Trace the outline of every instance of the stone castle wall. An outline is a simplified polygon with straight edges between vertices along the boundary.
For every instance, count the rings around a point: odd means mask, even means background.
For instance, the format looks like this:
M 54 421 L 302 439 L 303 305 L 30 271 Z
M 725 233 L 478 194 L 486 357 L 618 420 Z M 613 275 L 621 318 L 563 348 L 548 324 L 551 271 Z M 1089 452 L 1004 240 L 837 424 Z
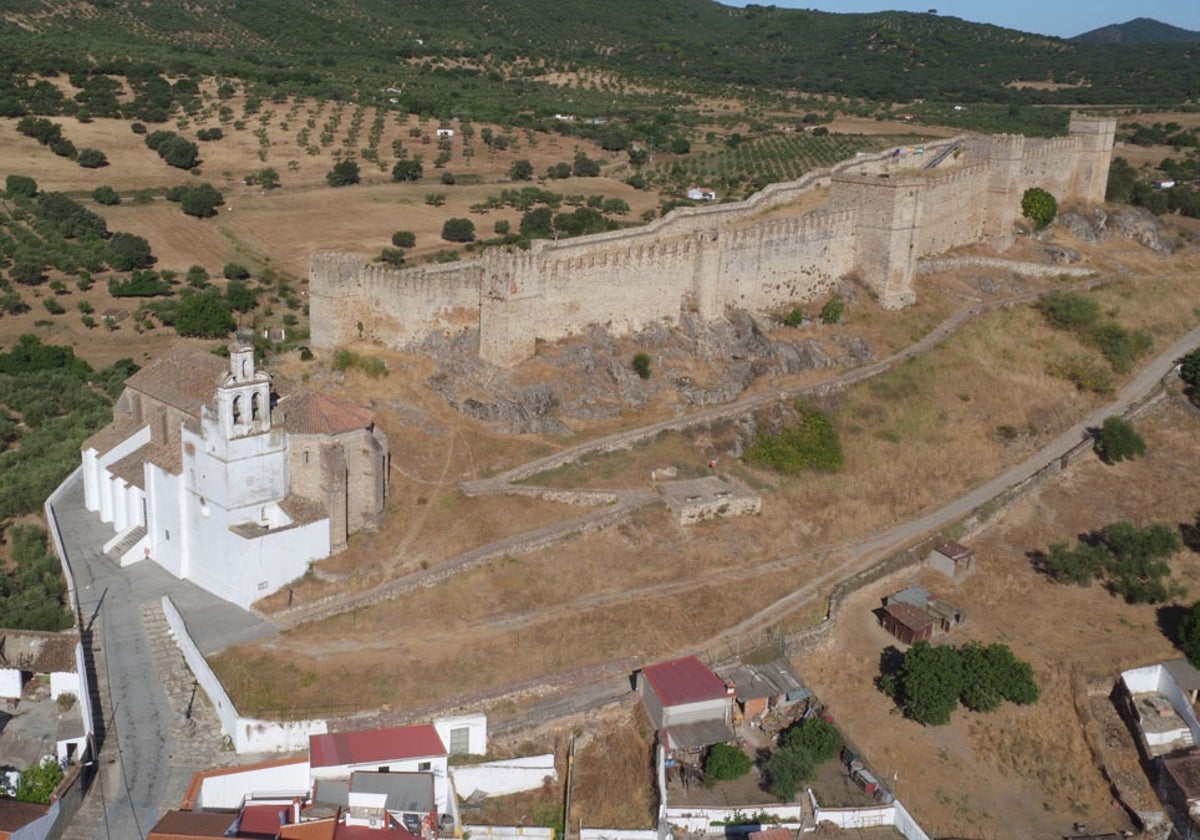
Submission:
M 889 309 L 913 303 L 917 259 L 983 240 L 1002 250 L 1010 244 L 1022 193 L 1031 185 L 1046 188 L 1059 200 L 1103 201 L 1116 121 L 1073 114 L 1068 137 L 1042 141 L 1007 135 L 957 138 L 928 145 L 922 155 L 882 154 L 855 158 L 789 183 L 774 184 L 742 202 L 679 209 L 645 226 L 556 242 L 538 239 L 528 251 L 491 250 L 478 259 L 439 266 L 397 270 L 364 264 L 360 258 L 327 252 L 314 253 L 311 264 L 312 343 L 325 351 L 363 336 L 399 348 L 436 331 L 451 333 L 478 327 L 481 357 L 507 365 L 532 356 L 538 339 L 554 341 L 601 323 L 617 334 L 633 332 L 657 321 L 672 323 L 686 310 L 714 320 L 729 306 L 751 309 L 779 308 L 825 295 L 842 277 L 855 272 Z M 780 212 L 804 199 L 822 198 L 827 206 L 788 216 Z M 922 166 L 943 150 L 953 152 L 938 169 L 926 170 Z

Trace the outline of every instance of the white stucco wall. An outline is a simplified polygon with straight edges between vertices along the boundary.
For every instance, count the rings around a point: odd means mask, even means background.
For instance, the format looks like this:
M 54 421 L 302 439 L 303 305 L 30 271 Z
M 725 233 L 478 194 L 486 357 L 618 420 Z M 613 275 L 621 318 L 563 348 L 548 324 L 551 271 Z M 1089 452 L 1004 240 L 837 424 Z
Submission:
M 80 686 L 80 679 L 79 674 L 72 672 L 52 672 L 50 675 L 51 695 L 52 699 L 57 699 L 62 693 L 72 693 L 77 699 L 82 693 Z
M 21 698 L 22 688 L 21 673 L 19 669 L 0 669 L 0 698 Z
M 469 733 L 468 755 L 486 755 L 488 747 L 487 734 L 487 719 L 484 713 L 475 714 L 447 717 L 434 719 L 433 724 L 447 749 L 451 750 L 451 731 L 467 727 Z
M 147 545 L 154 561 L 176 577 L 183 577 L 183 551 L 186 544 L 186 535 L 182 524 L 183 494 L 181 477 L 168 473 L 152 464 L 146 468 L 146 489 L 149 521 L 147 539 Z
M 541 788 L 547 776 L 557 782 L 558 775 L 554 765 L 554 753 L 547 753 L 473 765 L 450 767 L 456 790 L 461 797 L 468 797 L 477 789 L 491 796 L 500 796 Z
M 85 452 L 82 462 L 84 469 L 85 506 L 87 510 L 100 513 L 101 521 L 111 523 L 113 506 L 112 489 L 107 471 L 108 467 L 151 441 L 151 428 L 147 425 L 141 428 L 107 452 L 100 455 L 92 448 Z
M 311 788 L 309 781 L 309 764 L 306 758 L 290 763 L 267 767 L 251 767 L 244 770 L 233 770 L 203 778 L 194 806 L 195 810 L 210 809 L 239 809 L 247 797 L 284 797 L 307 794 Z
M 731 717 L 732 697 L 728 696 L 692 703 L 676 705 L 664 708 L 663 715 L 662 727 L 666 728 L 670 726 L 709 720 L 722 720 L 728 723 Z
M 231 699 L 190 636 L 180 614 L 168 597 L 164 596 L 162 600 L 164 615 L 187 664 L 214 706 L 222 725 L 222 731 L 232 739 L 236 753 L 292 752 L 307 751 L 310 735 L 328 733 L 328 724 L 324 719 L 293 721 L 268 721 L 241 717 Z
M 672 825 L 679 826 L 692 833 L 725 834 L 728 823 L 751 814 L 763 813 L 787 822 L 798 822 L 801 818 L 801 805 L 762 806 L 754 805 L 702 808 L 694 807 L 666 808 L 666 819 Z M 715 821 L 721 825 L 712 825 Z
M 516 840 L 521 837 L 527 840 L 553 840 L 556 831 L 552 828 L 521 826 L 503 826 L 463 825 L 463 833 L 469 833 L 472 838 L 490 837 L 499 840 Z

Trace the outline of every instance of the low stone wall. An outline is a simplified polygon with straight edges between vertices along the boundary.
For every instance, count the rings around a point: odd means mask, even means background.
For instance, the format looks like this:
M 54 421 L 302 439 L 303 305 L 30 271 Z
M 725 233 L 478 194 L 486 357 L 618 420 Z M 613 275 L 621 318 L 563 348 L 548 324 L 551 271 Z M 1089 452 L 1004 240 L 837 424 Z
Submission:
M 1041 277 L 1063 276 L 1083 278 L 1096 274 L 1095 270 L 1078 267 L 1068 267 L 1049 264 L 1025 262 L 978 256 L 959 257 L 924 258 L 918 262 L 917 270 L 918 274 L 932 274 L 964 268 L 981 268 L 1007 270 L 1022 276 Z

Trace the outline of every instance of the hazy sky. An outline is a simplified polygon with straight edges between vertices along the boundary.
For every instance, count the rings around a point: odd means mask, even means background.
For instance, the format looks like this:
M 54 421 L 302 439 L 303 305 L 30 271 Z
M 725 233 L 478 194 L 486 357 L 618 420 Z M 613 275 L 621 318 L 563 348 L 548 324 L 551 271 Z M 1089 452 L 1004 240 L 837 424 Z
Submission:
M 886 10 L 926 12 L 934 8 L 942 15 L 958 17 L 969 21 L 993 24 L 1007 28 L 1067 38 L 1110 24 L 1123 23 L 1137 17 L 1146 17 L 1193 31 L 1200 31 L 1200 3 L 1195 0 L 1142 0 L 1132 4 L 1125 0 L 1019 0 L 929 0 L 922 2 L 909 2 L 905 0 L 753 0 L 760 5 L 775 5 L 779 7 L 813 9 L 830 12 L 876 12 Z M 745 6 L 748 0 L 720 0 L 728 5 Z

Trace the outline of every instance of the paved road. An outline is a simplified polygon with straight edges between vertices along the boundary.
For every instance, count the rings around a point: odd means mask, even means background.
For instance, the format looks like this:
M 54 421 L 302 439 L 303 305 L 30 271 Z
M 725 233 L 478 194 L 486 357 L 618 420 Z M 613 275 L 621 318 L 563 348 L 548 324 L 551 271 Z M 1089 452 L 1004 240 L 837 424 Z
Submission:
M 97 674 L 100 693 L 107 696 L 101 708 L 109 710 L 104 728 L 106 743 L 101 745 L 101 784 L 106 804 L 104 818 L 94 834 L 96 840 L 143 838 L 158 819 L 164 794 L 171 785 L 172 756 L 175 745 L 171 733 L 175 716 L 154 665 L 154 654 L 143 621 L 143 606 L 169 594 L 183 615 L 198 645 L 209 654 L 231 644 L 261 637 L 275 631 L 245 611 L 231 605 L 189 583 L 178 580 L 148 561 L 123 570 L 100 553 L 101 546 L 114 532 L 83 508 L 82 482 L 77 478 L 54 509 L 68 562 L 74 578 L 84 622 L 97 633 L 96 645 L 102 648 L 107 674 Z

